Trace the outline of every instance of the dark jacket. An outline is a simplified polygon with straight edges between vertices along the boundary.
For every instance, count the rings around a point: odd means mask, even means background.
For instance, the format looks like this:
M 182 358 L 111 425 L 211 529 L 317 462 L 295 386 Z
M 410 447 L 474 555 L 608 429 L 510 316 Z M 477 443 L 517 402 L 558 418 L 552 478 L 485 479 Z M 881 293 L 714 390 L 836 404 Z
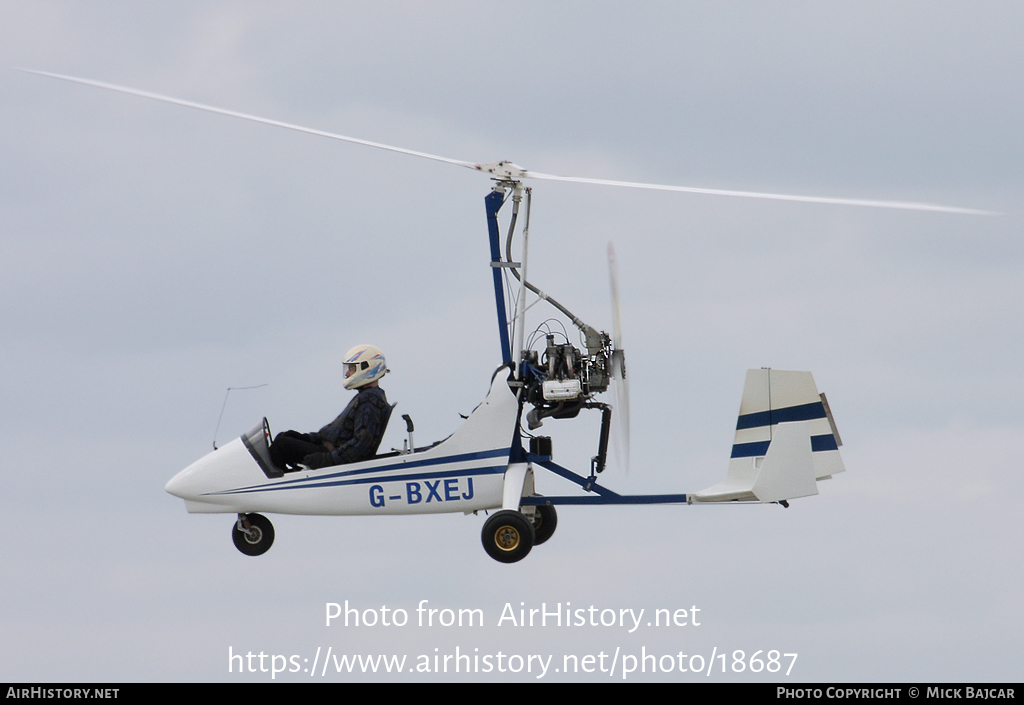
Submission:
M 368 459 L 374 456 L 381 442 L 390 410 L 384 390 L 378 387 L 363 387 L 336 419 L 311 435 L 316 442 L 332 444 L 336 449 L 331 453 L 333 464 L 357 462 Z

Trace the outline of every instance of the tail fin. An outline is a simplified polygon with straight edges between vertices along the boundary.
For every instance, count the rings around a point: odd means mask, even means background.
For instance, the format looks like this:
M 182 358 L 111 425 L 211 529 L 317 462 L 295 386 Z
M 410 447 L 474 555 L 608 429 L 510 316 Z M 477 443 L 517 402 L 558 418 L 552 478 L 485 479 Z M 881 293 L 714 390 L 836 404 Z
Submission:
M 825 396 L 818 394 L 811 372 L 801 372 L 761 369 L 748 371 L 746 379 L 726 481 L 708 489 L 691 495 L 694 502 L 750 501 L 775 502 L 817 494 L 815 481 L 828 478 L 844 469 L 838 450 L 841 442 Z

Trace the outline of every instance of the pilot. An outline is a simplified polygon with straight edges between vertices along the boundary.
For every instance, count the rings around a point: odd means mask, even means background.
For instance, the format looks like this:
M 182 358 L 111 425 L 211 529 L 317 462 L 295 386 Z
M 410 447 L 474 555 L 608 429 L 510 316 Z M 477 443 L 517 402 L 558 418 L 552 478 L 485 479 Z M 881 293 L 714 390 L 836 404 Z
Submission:
M 314 433 L 302 433 L 291 430 L 278 434 L 270 447 L 270 454 L 275 465 L 288 471 L 297 470 L 299 463 L 313 469 L 345 463 L 359 462 L 373 457 L 381 441 L 391 411 L 383 389 L 379 388 L 379 381 L 387 371 L 386 362 L 381 350 L 371 345 L 358 345 L 347 352 L 344 359 L 345 373 L 344 388 L 358 390 L 357 394 L 335 420 Z

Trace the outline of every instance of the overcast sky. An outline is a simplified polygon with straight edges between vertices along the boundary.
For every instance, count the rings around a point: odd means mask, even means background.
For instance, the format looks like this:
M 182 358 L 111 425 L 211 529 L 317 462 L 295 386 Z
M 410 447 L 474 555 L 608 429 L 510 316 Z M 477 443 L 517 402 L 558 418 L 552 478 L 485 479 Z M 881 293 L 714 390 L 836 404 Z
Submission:
M 632 673 L 630 680 L 915 681 L 1020 681 L 1024 550 L 1019 449 L 1024 441 L 1024 244 L 1022 240 L 1024 6 L 984 2 L 514 3 L 0 2 L 0 459 L 5 487 L 0 496 L 0 681 L 264 681 L 270 674 L 229 672 L 228 650 L 313 658 L 316 652 L 407 655 L 406 680 L 466 680 L 467 674 L 408 673 L 420 654 L 552 654 L 547 680 L 622 680 L 622 673 L 555 673 L 565 655 L 654 654 L 798 653 L 792 673 Z M 274 517 L 277 541 L 264 557 L 244 557 L 231 544 L 232 515 L 192 515 L 162 488 L 170 477 L 210 450 L 227 387 L 268 386 L 230 394 L 217 437 L 221 445 L 267 416 L 274 430 L 319 428 L 347 403 L 339 360 L 357 342 L 381 346 L 392 371 L 382 383 L 398 412 L 413 416 L 418 444 L 446 437 L 482 398 L 499 357 L 483 202 L 489 180 L 468 170 L 17 72 L 19 67 L 76 75 L 467 161 L 509 160 L 539 172 L 714 188 L 935 203 L 1002 212 L 990 217 L 775 202 L 537 181 L 531 220 L 530 279 L 597 328 L 610 326 L 606 242 L 614 241 L 620 263 L 622 312 L 632 391 L 631 472 L 610 467 L 603 481 L 622 493 L 699 491 L 724 478 L 746 368 L 811 369 L 838 422 L 847 472 L 819 484 L 820 495 L 781 506 L 564 507 L 555 537 L 515 565 L 497 564 L 480 547 L 482 516 Z M 620 610 L 699 608 L 700 627 L 498 627 L 506 603 Z M 547 422 L 557 461 L 585 474 L 599 437 L 597 417 Z M 402 628 L 324 626 L 325 602 L 407 610 L 411 624 Z M 419 602 L 484 611 L 485 627 L 414 627 Z M 533 681 L 535 669 L 468 676 L 484 680 Z M 362 676 L 298 672 L 276 680 L 349 680 Z M 564 494 L 572 488 L 541 472 L 538 491 Z M 382 445 L 400 446 L 405 433 L 396 422 Z

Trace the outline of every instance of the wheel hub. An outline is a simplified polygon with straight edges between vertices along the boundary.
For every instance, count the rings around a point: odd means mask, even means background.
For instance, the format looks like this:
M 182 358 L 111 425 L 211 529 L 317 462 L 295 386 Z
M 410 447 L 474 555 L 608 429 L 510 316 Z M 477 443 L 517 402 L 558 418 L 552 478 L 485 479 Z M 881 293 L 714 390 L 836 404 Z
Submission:
M 498 548 L 504 551 L 513 551 L 519 546 L 520 540 L 520 534 L 514 527 L 507 525 L 498 528 L 495 534 L 495 543 Z

